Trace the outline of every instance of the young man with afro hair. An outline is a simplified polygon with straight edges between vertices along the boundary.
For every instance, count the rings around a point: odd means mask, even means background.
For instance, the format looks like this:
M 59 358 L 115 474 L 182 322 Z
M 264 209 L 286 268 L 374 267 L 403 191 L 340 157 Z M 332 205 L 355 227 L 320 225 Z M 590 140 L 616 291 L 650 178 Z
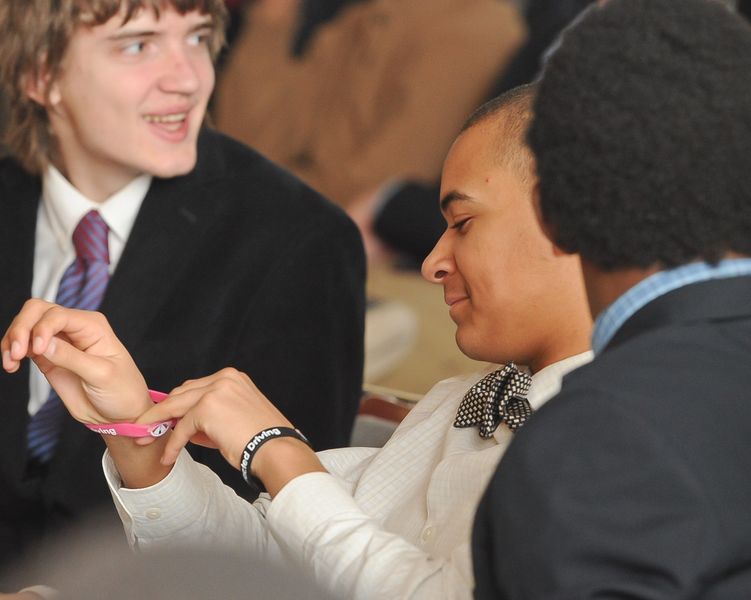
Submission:
M 751 30 L 741 18 L 714 0 L 611 0 L 591 10 L 565 37 L 545 69 L 529 137 L 539 168 L 539 216 L 544 230 L 562 253 L 579 253 L 592 314 L 597 318 L 593 338 L 594 361 L 565 378 L 561 393 L 545 405 L 511 444 L 478 509 L 473 542 L 477 598 L 748 599 L 751 588 L 751 453 L 747 450 L 751 432 L 751 107 Z

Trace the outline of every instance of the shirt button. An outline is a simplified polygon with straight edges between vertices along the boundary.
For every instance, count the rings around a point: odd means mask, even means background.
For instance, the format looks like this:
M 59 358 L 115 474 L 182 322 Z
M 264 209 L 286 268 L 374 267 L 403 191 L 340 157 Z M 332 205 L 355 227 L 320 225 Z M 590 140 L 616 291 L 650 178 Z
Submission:
M 423 542 L 426 542 L 430 540 L 432 536 L 434 531 L 434 527 L 427 527 L 422 533 L 421 538 Z
M 147 510 L 145 514 L 148 519 L 151 520 L 156 520 L 160 518 L 161 516 L 161 510 L 158 508 L 152 508 Z

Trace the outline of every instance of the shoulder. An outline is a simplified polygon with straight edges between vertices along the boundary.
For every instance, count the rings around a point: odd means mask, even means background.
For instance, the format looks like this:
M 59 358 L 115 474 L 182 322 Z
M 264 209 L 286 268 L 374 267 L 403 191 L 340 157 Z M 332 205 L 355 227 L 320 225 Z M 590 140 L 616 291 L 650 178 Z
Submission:
M 0 203 L 15 214 L 19 211 L 25 212 L 24 206 L 32 204 L 36 207 L 36 202 L 41 194 L 41 178 L 31 174 L 22 168 L 19 163 L 11 157 L 0 158 Z
M 16 187 L 24 185 L 32 185 L 39 182 L 40 178 L 27 172 L 14 158 L 7 156 L 0 159 L 0 184 L 4 187 Z
M 244 216 L 260 225 L 273 227 L 283 223 L 286 231 L 292 232 L 296 229 L 303 228 L 309 231 L 316 229 L 327 235 L 336 235 L 344 239 L 360 240 L 358 230 L 343 211 L 289 172 L 246 145 L 216 131 L 205 129 L 199 137 L 196 169 L 185 177 L 191 188 L 203 188 L 209 201 L 215 201 L 219 210 L 225 210 L 240 220 Z

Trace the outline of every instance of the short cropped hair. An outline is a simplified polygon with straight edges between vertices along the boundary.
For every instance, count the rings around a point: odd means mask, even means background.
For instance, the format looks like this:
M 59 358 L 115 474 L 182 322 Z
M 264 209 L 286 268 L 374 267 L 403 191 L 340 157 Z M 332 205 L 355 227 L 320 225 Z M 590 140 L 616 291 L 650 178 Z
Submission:
M 537 83 L 530 83 L 511 89 L 488 101 L 473 112 L 461 128 L 460 133 L 476 126 L 494 121 L 497 126 L 496 134 L 498 139 L 496 158 L 500 166 L 511 168 L 526 181 L 531 182 L 535 176 L 534 159 L 526 141 L 526 135 L 533 116 L 533 106 L 537 91 Z
M 214 60 L 224 43 L 224 30 L 227 18 L 224 0 L 4 0 L 0 5 L 0 93 L 7 101 L 7 126 L 3 139 L 9 150 L 26 169 L 33 173 L 40 173 L 48 162 L 51 149 L 51 137 L 46 109 L 30 99 L 26 92 L 26 82 L 39 76 L 42 70 L 49 74 L 51 83 L 59 76 L 61 65 L 72 37 L 79 28 L 102 25 L 123 11 L 125 24 L 140 10 L 152 10 L 158 18 L 160 11 L 170 6 L 181 14 L 195 10 L 212 18 L 215 26 L 208 45 Z
M 594 9 L 564 35 L 562 43 L 546 64 L 535 107 L 535 116 L 527 137 L 537 160 L 542 214 L 558 246 L 605 270 L 654 267 L 667 268 L 699 260 L 715 262 L 728 253 L 751 254 L 751 27 L 725 6 L 713 0 L 614 0 Z

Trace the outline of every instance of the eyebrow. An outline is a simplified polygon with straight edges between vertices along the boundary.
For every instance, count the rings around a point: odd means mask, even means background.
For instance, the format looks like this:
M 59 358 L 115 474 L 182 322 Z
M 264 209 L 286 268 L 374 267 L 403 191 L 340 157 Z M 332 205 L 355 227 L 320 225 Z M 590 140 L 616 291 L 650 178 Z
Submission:
M 147 37 L 153 37 L 158 35 L 162 32 L 152 29 L 143 29 L 139 30 L 126 30 L 117 32 L 107 37 L 107 40 L 112 41 L 119 41 Z M 214 21 L 209 17 L 191 27 L 187 33 L 190 34 L 203 30 L 210 30 L 214 28 Z
M 443 196 L 440 201 L 440 208 L 441 212 L 445 212 L 450 204 L 454 202 L 461 201 L 474 201 L 474 198 L 471 196 L 462 192 L 456 190 L 452 190 Z

